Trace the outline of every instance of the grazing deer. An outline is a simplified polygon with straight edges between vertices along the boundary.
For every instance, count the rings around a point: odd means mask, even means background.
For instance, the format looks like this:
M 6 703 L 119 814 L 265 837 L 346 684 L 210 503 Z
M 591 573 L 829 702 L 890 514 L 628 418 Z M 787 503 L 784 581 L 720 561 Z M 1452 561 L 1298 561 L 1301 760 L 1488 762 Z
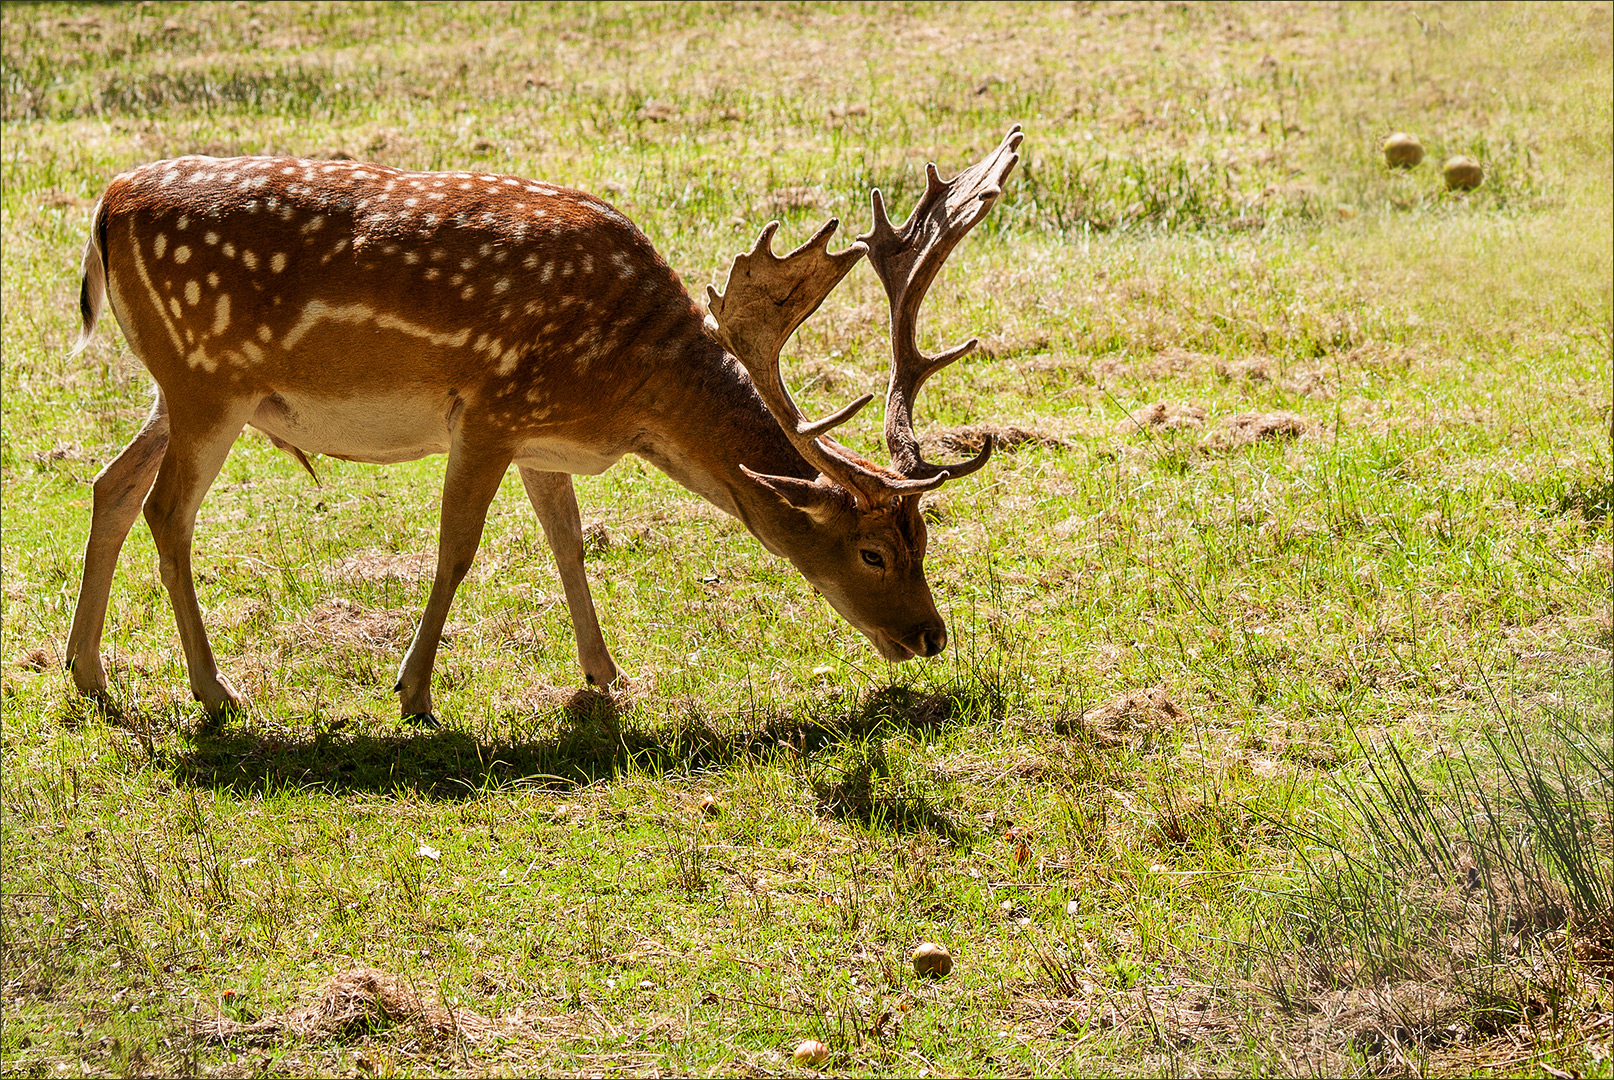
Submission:
M 986 464 L 992 443 L 966 464 L 940 467 L 923 459 L 912 426 L 913 399 L 929 375 L 973 349 L 975 340 L 931 358 L 918 350 L 915 329 L 922 298 L 951 250 L 1001 194 L 1023 136 L 1017 125 L 992 153 L 945 184 L 930 164 L 925 194 L 901 228 L 892 227 L 876 189 L 871 231 L 837 254 L 827 250 L 835 219 L 782 259 L 770 250 L 776 221 L 733 263 L 724 293 L 709 288 L 706 317 L 640 231 L 609 204 L 581 192 L 500 174 L 411 172 L 353 161 L 188 157 L 149 164 L 113 179 L 97 204 L 83 260 L 81 351 L 107 299 L 130 345 L 158 384 L 153 411 L 133 441 L 96 477 L 84 572 L 65 657 L 79 691 L 102 696 L 107 685 L 99 648 L 117 555 L 141 507 L 152 530 L 196 698 L 215 715 L 243 702 L 215 665 L 191 577 L 195 513 L 238 435 L 250 425 L 306 465 L 309 453 L 382 464 L 447 452 L 436 577 L 396 683 L 403 716 L 433 722 L 430 676 L 450 603 L 476 552 L 492 497 L 515 462 L 557 562 L 584 672 L 592 684 L 613 685 L 620 676 L 603 639 L 584 572 L 582 531 L 570 473 L 596 474 L 633 452 L 742 522 L 767 549 L 789 560 L 889 662 L 939 654 L 947 637 L 922 570 L 927 538 L 918 496 Z M 884 431 L 893 465 L 871 463 L 826 435 L 872 400 L 868 394 L 819 422 L 804 417 L 780 376 L 780 348 L 865 253 L 886 287 L 892 314 L 893 361 Z

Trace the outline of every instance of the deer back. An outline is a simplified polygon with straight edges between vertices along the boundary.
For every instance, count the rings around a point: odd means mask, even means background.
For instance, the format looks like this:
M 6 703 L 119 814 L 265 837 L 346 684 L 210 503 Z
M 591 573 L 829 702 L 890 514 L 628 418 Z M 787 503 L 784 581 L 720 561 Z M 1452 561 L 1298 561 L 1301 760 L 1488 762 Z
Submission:
M 300 394 L 348 400 L 368 394 L 425 398 L 452 395 L 519 437 L 534 425 L 599 424 L 636 387 L 668 346 L 701 336 L 701 316 L 676 276 L 631 221 L 606 203 L 585 193 L 507 175 L 412 172 L 371 164 L 267 157 L 227 158 L 190 157 L 153 163 L 115 179 L 103 196 L 96 224 L 114 309 L 133 345 L 176 408 L 189 396 Z

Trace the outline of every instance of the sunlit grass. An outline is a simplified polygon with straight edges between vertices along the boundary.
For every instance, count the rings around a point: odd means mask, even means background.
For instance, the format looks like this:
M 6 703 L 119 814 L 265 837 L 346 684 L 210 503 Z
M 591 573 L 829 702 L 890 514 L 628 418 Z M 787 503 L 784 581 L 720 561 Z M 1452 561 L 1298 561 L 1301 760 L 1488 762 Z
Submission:
M 1456 881 L 1411 879 L 1408 821 L 1367 811 L 1430 804 L 1441 844 L 1473 845 L 1477 798 L 1511 845 L 1565 820 L 1589 839 L 1590 863 L 1543 856 L 1523 876 L 1543 896 L 1607 867 L 1606 759 L 1549 749 L 1610 738 L 1610 5 L 1392 6 L 63 5 L 4 6 L 0 488 L 3 493 L 1 1047 L 7 1074 L 782 1072 L 799 1038 L 826 1040 L 833 1071 L 914 1074 L 1513 1072 L 1544 1067 L 1606 1075 L 1606 973 L 1594 911 L 1520 939 Z M 132 436 L 149 402 L 146 375 L 110 322 L 73 362 L 78 261 L 94 196 L 122 168 L 183 152 L 345 154 L 402 167 L 506 170 L 599 192 L 631 215 L 697 294 L 774 217 L 793 243 L 830 215 L 863 232 L 872 186 L 904 213 L 933 159 L 948 173 L 993 145 L 1013 122 L 1026 126 L 1025 157 L 1000 205 L 953 256 L 921 320 L 927 349 L 981 336 L 983 349 L 929 383 L 918 407 L 925 435 L 1013 426 L 1024 441 L 930 501 L 929 575 L 951 632 L 943 657 L 894 669 L 735 523 L 634 459 L 578 483 L 604 632 L 631 682 L 611 700 L 585 693 L 553 564 L 518 485 L 506 484 L 451 620 L 434 687 L 447 732 L 400 729 L 391 684 L 430 580 L 442 459 L 379 468 L 318 460 L 319 486 L 256 435 L 241 439 L 202 509 L 197 586 L 222 667 L 254 704 L 223 732 L 200 726 L 148 531 L 132 532 L 114 586 L 106 646 L 117 716 L 75 700 L 59 668 L 89 516 L 88 479 Z M 364 964 L 399 974 L 452 1008 L 523 1019 L 510 1039 L 460 1042 L 419 1026 L 218 1040 L 191 1022 L 271 1020 L 313 1000 L 333 973 Z M 785 365 L 806 409 L 819 415 L 885 383 L 886 304 L 873 275 L 857 270 L 795 339 Z M 1409 174 L 1384 170 L 1377 145 L 1392 129 L 1418 132 L 1430 159 Z M 938 985 L 915 979 L 906 957 L 924 938 L 947 942 L 959 966 Z M 1456 151 L 1478 155 L 1488 179 L 1469 196 L 1445 192 L 1437 166 Z M 852 446 L 880 452 L 874 409 L 845 429 Z M 1557 818 L 1546 795 L 1578 786 L 1585 799 Z

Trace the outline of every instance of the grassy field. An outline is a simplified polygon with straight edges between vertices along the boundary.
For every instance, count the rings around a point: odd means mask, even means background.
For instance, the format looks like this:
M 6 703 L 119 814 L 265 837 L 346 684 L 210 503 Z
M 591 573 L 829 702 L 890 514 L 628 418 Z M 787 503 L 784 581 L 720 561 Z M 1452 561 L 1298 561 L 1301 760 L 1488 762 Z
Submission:
M 4 1075 L 805 1074 L 790 1052 L 804 1038 L 828 1044 L 826 1072 L 889 1075 L 1221 1074 L 1609 1076 L 1614 977 L 1614 782 L 1611 600 L 1611 5 L 403 5 L 401 4 L 0 5 L 3 40 L 3 432 L 3 728 L 0 732 L 0 1070 Z M 1017 124 L 1028 134 L 1006 197 L 952 258 L 925 311 L 926 346 L 981 336 L 985 348 L 928 385 L 919 418 L 935 456 L 999 429 L 1009 444 L 985 471 L 931 496 L 929 576 L 951 633 L 943 656 L 893 667 L 739 526 L 634 458 L 579 484 L 600 618 L 628 685 L 610 696 L 583 690 L 559 579 L 518 483 L 504 485 L 436 667 L 437 733 L 400 728 L 390 685 L 431 581 L 442 458 L 380 468 L 319 459 L 320 485 L 258 435 L 242 436 L 198 519 L 198 589 L 222 668 L 253 704 L 222 730 L 201 722 L 145 525 L 130 535 L 113 592 L 106 648 L 115 709 L 78 700 L 61 667 L 96 473 L 136 431 L 150 383 L 111 320 L 76 360 L 78 264 L 95 195 L 116 172 L 162 156 L 269 152 L 520 173 L 602 194 L 632 217 L 695 292 L 776 217 L 787 248 L 832 214 L 865 231 L 870 187 L 906 215 L 933 159 L 950 175 Z M 785 369 L 814 416 L 884 385 L 887 324 L 878 280 L 860 267 L 795 339 Z M 1429 159 L 1410 172 L 1387 171 L 1378 144 L 1395 129 L 1419 135 Z M 1485 164 L 1478 191 L 1445 192 L 1439 162 L 1461 152 Z M 917 979 L 908 957 L 927 938 L 952 949 L 950 977 Z M 882 417 L 871 407 L 844 438 L 873 453 Z

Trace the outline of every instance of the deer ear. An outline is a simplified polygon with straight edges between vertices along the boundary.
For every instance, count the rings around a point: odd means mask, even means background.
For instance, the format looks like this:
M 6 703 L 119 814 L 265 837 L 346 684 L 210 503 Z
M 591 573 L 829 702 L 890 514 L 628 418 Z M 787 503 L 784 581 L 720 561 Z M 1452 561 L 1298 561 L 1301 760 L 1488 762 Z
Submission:
M 741 471 L 748 477 L 770 491 L 782 501 L 806 514 L 821 525 L 853 506 L 853 498 L 827 477 L 822 475 L 815 481 L 757 473 L 741 465 Z

